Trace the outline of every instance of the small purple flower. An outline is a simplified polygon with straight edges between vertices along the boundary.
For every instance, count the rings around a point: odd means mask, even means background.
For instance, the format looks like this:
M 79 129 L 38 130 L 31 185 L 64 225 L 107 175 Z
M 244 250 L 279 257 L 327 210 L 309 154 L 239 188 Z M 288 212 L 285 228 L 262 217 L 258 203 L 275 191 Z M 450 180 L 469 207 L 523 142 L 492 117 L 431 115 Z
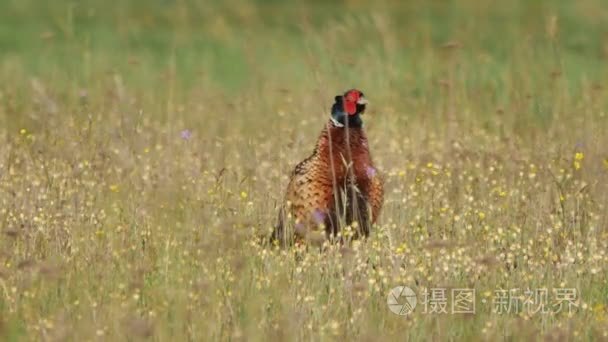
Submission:
M 366 171 L 368 177 L 372 178 L 377 174 L 377 170 L 374 168 L 370 166 L 367 166 Z
M 186 129 L 180 132 L 180 135 L 183 140 L 190 140 L 192 136 L 192 132 L 190 130 Z
M 319 209 L 318 208 L 313 211 L 312 215 L 315 222 L 315 223 L 319 225 L 324 223 L 325 219 L 325 213 Z

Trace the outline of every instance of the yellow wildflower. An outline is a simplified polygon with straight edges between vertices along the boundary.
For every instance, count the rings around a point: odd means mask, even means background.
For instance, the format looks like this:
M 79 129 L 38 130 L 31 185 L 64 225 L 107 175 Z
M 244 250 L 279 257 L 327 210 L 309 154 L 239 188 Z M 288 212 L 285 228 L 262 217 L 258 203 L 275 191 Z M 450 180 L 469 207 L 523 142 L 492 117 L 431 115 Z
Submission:
M 584 158 L 584 154 L 581 152 L 576 152 L 574 157 L 573 166 L 575 170 L 579 170 L 581 167 L 581 162 Z

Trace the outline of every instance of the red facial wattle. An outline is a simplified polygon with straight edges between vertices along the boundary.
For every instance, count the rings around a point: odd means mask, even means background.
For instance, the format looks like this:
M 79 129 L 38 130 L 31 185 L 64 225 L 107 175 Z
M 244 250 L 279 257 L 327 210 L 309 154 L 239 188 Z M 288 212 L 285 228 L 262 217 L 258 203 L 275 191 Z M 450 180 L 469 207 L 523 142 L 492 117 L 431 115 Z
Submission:
M 357 105 L 356 107 L 357 102 L 359 99 L 359 95 L 358 93 L 353 91 L 347 94 L 344 99 L 344 109 L 349 115 L 353 115 L 356 114 L 357 110 Z
M 344 104 L 344 109 L 349 115 L 353 115 L 356 114 L 356 104 L 355 102 L 351 102 L 347 100 Z

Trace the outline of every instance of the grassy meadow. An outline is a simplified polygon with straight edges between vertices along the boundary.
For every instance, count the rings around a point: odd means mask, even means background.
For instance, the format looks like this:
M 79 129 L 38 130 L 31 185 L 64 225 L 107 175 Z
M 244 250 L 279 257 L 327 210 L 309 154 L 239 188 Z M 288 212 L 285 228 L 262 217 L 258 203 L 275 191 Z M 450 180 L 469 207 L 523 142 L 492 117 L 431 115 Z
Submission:
M 608 8 L 603 0 L 551 1 L 295 1 L 200 1 L 180 0 L 73 1 L 0 0 L 0 341 L 264 340 L 608 340 Z M 384 210 L 369 240 L 325 250 L 294 248 L 280 250 L 259 242 L 272 230 L 291 169 L 311 152 L 335 96 L 352 87 L 360 88 L 371 102 L 363 118 L 374 160 L 386 180 Z M 408 285 L 417 295 L 418 305 L 410 315 L 395 315 L 386 305 L 390 289 Z M 475 289 L 475 313 L 452 313 L 452 289 Z M 547 312 L 526 310 L 526 290 L 548 289 Z M 557 310 L 558 289 L 576 289 L 570 310 Z M 508 313 L 499 306 L 502 291 L 513 290 Z M 439 305 L 444 301 L 446 312 L 430 312 Z M 424 291 L 437 294 L 424 303 Z

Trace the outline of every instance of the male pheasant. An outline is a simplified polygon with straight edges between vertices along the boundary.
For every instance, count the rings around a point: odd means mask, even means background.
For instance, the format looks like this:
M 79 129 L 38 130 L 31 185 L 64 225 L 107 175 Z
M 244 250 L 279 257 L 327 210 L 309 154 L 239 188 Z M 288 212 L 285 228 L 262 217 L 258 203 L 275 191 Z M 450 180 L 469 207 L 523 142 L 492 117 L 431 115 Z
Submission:
M 286 190 L 285 201 L 280 210 L 278 221 L 270 240 L 283 245 L 296 241 L 305 241 L 313 236 L 321 236 L 325 239 L 344 241 L 345 238 L 355 238 L 369 235 L 371 225 L 377 221 L 383 202 L 383 182 L 372 161 L 361 117 L 368 102 L 361 91 L 353 89 L 335 97 L 335 102 L 332 107 L 330 119 L 322 131 L 312 154 L 296 166 Z M 343 231 L 344 227 L 351 227 L 348 233 Z

